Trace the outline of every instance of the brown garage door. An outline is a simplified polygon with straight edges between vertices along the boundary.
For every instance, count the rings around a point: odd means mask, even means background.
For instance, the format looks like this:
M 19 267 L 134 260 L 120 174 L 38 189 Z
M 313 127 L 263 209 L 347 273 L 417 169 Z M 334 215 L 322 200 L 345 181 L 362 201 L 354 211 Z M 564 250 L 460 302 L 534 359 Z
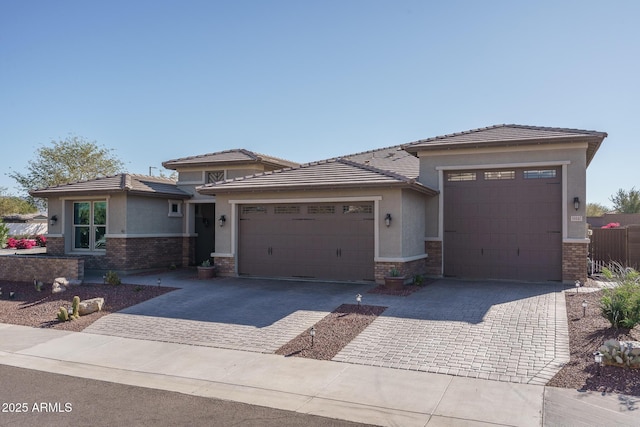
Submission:
M 334 280 L 374 280 L 374 228 L 373 203 L 336 203 L 334 204 L 275 204 L 243 205 L 239 206 L 238 274 L 277 277 L 298 277 Z
M 561 280 L 562 254 L 562 184 L 560 168 L 513 169 L 449 171 L 444 172 L 444 235 L 443 250 L 445 275 L 457 277 L 532 280 Z

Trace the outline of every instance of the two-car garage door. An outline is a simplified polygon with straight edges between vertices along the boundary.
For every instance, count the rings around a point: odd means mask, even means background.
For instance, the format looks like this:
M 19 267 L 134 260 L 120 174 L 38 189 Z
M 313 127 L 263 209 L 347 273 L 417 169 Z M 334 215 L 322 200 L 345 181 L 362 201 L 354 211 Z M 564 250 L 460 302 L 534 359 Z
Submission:
M 298 277 L 334 280 L 374 280 L 374 215 L 372 202 L 357 202 L 359 203 L 259 204 L 239 205 L 238 254 L 238 274 L 277 277 Z
M 562 191 L 561 168 L 512 168 L 514 169 L 444 171 L 444 239 L 443 243 L 444 275 L 458 277 L 533 280 L 562 280 Z

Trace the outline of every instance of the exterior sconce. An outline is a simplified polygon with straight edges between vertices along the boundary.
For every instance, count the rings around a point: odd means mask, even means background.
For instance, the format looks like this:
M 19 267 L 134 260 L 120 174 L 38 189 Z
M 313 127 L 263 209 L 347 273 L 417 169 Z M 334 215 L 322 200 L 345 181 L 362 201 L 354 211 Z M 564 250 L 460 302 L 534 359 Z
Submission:
M 573 203 L 576 211 L 580 208 L 580 202 L 579 197 L 574 197 Z
M 385 223 L 387 227 L 389 227 L 391 223 L 392 218 L 390 213 L 387 213 L 385 217 Z
M 52 226 L 56 224 L 57 220 L 58 220 L 57 215 L 53 215 L 50 219 L 50 225 Z
M 221 215 L 219 218 L 219 223 L 220 227 L 223 227 L 226 221 L 226 217 L 225 215 Z

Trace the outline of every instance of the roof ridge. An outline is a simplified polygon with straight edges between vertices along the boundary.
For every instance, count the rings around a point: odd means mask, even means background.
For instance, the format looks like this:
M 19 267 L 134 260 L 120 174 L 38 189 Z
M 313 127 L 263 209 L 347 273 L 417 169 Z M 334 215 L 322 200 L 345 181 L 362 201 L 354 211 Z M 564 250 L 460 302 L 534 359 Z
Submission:
M 399 179 L 406 182 L 411 183 L 417 182 L 416 180 L 403 175 L 396 172 L 376 167 L 369 164 L 361 163 L 351 160 L 343 158 L 340 158 L 336 160 L 341 163 L 346 164 L 357 167 L 364 170 L 368 170 L 374 172 L 393 178 Z
M 581 133 L 587 135 L 603 135 L 603 132 L 573 128 L 550 127 L 529 125 L 509 124 L 498 124 L 494 125 L 471 129 L 464 131 L 445 134 L 418 140 L 401 145 L 403 148 L 411 145 L 435 141 L 448 138 L 471 134 L 494 129 L 503 128 L 511 128 L 535 130 L 550 131 L 569 133 Z

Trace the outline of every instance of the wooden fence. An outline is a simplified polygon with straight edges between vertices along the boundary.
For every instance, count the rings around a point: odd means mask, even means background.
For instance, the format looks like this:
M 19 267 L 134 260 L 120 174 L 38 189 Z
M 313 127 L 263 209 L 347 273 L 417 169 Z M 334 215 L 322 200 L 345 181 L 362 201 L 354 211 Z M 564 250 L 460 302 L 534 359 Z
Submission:
M 631 267 L 637 270 L 640 269 L 640 225 L 633 225 L 622 228 L 606 229 L 593 229 L 590 238 L 589 252 L 590 264 L 590 273 L 596 273 L 601 271 L 602 267 L 607 267 L 611 262 L 616 262 L 626 267 Z

